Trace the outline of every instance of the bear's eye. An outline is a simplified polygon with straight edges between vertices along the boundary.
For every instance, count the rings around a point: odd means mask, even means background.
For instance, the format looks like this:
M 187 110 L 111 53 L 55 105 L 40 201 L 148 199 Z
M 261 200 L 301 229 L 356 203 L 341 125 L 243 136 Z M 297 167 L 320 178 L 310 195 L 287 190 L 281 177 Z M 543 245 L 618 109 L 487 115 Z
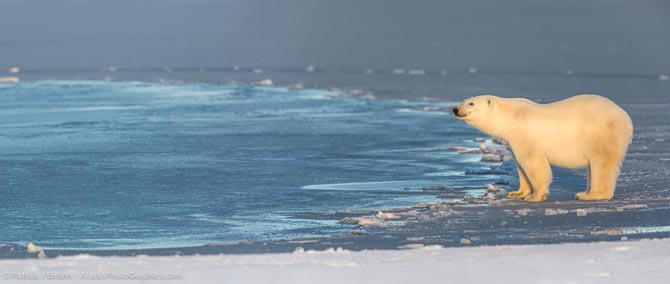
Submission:
M 472 106 L 475 104 L 472 102 L 470 102 L 469 105 Z

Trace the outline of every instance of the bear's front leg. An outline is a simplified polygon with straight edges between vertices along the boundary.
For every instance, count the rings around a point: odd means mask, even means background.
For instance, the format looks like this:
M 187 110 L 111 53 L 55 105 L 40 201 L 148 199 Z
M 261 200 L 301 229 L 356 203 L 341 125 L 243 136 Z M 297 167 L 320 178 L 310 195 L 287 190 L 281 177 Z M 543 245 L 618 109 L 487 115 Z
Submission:
M 531 194 L 531 186 L 526 175 L 518 164 L 517 163 L 517 168 L 519 179 L 519 183 L 520 185 L 518 190 L 510 193 L 506 196 L 511 199 L 522 199 L 526 197 Z
M 520 155 L 514 155 L 517 159 L 517 164 L 521 166 L 522 170 L 526 175 L 533 190 L 532 194 L 525 197 L 524 200 L 530 202 L 540 202 L 545 201 L 547 196 L 549 193 L 549 189 L 552 179 L 552 173 L 550 165 L 546 157 L 541 153 L 534 154 L 531 152 L 527 152 Z

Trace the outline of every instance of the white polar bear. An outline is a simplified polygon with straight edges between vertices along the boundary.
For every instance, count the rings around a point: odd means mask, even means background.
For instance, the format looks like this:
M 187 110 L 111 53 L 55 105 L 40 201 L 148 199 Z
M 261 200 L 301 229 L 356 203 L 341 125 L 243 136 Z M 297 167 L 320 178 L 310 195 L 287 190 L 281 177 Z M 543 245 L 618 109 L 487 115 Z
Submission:
M 468 99 L 452 110 L 455 116 L 483 132 L 507 142 L 510 146 L 516 161 L 520 184 L 518 191 L 510 193 L 507 197 L 522 199 L 534 202 L 544 201 L 549 192 L 549 186 L 552 180 L 552 173 L 550 165 L 567 168 L 588 168 L 589 172 L 588 190 L 577 194 L 576 198 L 583 200 L 608 200 L 612 198 L 621 165 L 633 136 L 633 127 L 631 119 L 625 111 L 609 99 L 596 95 L 580 95 L 549 104 L 538 104 L 525 99 L 515 98 L 502 98 L 494 96 L 480 96 Z

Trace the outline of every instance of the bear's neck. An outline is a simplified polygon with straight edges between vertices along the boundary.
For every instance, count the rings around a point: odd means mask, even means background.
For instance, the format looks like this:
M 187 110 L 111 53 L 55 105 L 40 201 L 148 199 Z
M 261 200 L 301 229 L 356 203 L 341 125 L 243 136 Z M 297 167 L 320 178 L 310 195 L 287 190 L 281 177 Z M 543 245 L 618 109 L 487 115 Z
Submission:
M 492 111 L 494 112 L 493 117 L 495 117 L 495 121 L 472 121 L 470 124 L 474 127 L 490 136 L 495 137 L 508 143 L 515 136 L 514 133 L 520 128 L 524 128 L 523 121 L 518 119 L 520 113 L 523 113 L 525 108 L 520 108 L 517 104 L 513 109 L 508 105 L 506 99 L 501 99 L 495 102 L 497 103 Z

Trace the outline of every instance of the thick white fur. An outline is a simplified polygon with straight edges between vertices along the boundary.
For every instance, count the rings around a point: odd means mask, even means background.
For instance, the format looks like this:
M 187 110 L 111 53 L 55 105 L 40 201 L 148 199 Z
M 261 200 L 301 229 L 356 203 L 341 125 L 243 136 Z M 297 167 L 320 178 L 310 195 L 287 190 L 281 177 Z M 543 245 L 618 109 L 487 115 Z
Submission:
M 468 99 L 454 109 L 455 116 L 485 133 L 505 141 L 510 145 L 516 161 L 520 180 L 519 190 L 508 195 L 509 198 L 517 198 L 535 202 L 544 201 L 549 192 L 549 186 L 552 180 L 551 165 L 567 168 L 589 168 L 589 184 L 586 192 L 579 193 L 575 196 L 581 200 L 608 200 L 612 198 L 622 162 L 632 139 L 633 131 L 632 121 L 625 111 L 609 99 L 595 95 L 580 95 L 549 104 L 538 104 L 525 99 L 515 98 L 502 98 L 494 96 L 481 96 Z

